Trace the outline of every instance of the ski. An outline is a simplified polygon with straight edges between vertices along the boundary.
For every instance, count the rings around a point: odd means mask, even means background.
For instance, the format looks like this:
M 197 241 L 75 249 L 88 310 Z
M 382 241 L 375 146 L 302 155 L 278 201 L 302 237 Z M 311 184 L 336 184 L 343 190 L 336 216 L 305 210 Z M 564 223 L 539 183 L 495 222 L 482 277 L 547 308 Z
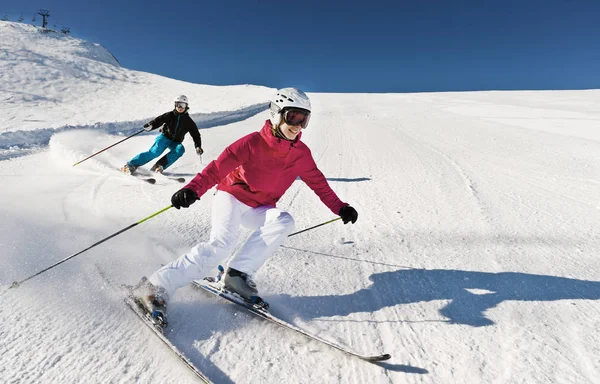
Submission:
M 206 384 L 212 384 L 212 381 L 206 376 L 165 336 L 163 327 L 156 321 L 151 316 L 143 305 L 134 297 L 129 293 L 124 299 L 125 303 L 154 333 L 190 370 Z
M 185 183 L 186 179 L 182 177 L 177 177 L 164 174 L 160 173 L 155 173 L 155 176 L 150 177 L 152 176 L 141 175 L 138 177 L 146 177 L 156 181 L 156 178 L 161 179 L 163 179 L 167 181 L 174 181 L 180 183 Z
M 155 175 L 159 178 L 165 179 L 166 180 L 175 181 L 181 183 L 183 183 L 187 180 L 183 177 L 179 177 L 169 173 L 155 173 Z
M 146 182 L 150 184 L 154 184 L 156 183 L 156 179 L 152 178 L 149 178 L 141 176 L 134 176 L 137 177 L 141 180 Z
M 152 177 L 148 177 L 144 175 L 133 174 L 124 172 L 123 169 L 124 168 L 119 168 L 119 171 L 125 175 L 127 175 L 135 177 L 141 180 L 150 184 L 154 184 L 156 183 L 156 179 Z
M 390 359 L 391 355 L 387 354 L 375 355 L 365 355 L 357 353 L 345 347 L 323 339 L 271 314 L 268 310 L 254 305 L 244 299 L 240 296 L 225 289 L 221 282 L 210 281 L 206 280 L 196 280 L 192 282 L 194 286 L 213 295 L 218 296 L 242 307 L 252 313 L 264 319 L 301 334 L 310 339 L 318 341 L 347 354 L 369 362 L 378 362 Z M 212 278 L 208 279 L 217 280 Z
M 179 182 L 180 183 L 185 183 L 186 179 L 182 177 L 178 177 L 166 175 L 163 176 L 170 180 Z
M 200 379 L 206 384 L 212 384 L 212 381 L 193 364 L 164 334 L 164 329 L 159 322 L 152 318 L 150 314 L 139 300 L 132 295 L 130 286 L 122 285 L 117 287 L 99 267 L 95 265 L 100 275 L 110 287 L 116 290 L 121 294 L 123 294 L 123 300 L 127 307 L 136 314 L 139 319 L 146 324 L 161 341 Z

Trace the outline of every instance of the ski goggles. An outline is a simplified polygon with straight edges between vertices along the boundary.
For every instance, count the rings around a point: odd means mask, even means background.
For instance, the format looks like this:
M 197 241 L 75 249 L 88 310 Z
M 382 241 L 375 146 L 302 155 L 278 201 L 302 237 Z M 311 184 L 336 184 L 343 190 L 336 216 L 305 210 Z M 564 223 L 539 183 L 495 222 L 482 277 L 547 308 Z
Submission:
M 282 116 L 285 123 L 291 126 L 300 126 L 305 129 L 309 123 L 311 112 L 303 109 L 289 108 L 282 111 Z
M 186 103 L 182 102 L 176 102 L 175 104 L 175 108 L 183 108 L 185 109 L 187 105 Z

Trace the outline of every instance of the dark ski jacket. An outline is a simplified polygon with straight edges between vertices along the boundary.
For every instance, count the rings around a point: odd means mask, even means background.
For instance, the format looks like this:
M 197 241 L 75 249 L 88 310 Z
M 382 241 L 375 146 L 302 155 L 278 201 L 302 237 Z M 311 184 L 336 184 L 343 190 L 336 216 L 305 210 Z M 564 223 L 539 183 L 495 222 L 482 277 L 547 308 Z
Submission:
M 157 117 L 149 123 L 153 127 L 152 130 L 159 128 L 163 135 L 171 140 L 181 143 L 184 139 L 185 135 L 189 132 L 193 139 L 196 148 L 202 148 L 201 144 L 201 136 L 196 125 L 187 112 L 180 114 L 173 110 L 172 110 Z

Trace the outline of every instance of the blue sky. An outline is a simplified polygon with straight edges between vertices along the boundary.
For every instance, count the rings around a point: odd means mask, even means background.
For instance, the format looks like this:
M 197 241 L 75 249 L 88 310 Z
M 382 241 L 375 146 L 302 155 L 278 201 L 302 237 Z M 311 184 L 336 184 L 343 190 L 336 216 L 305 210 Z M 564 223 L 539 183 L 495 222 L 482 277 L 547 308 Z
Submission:
M 154 73 L 190 82 L 215 85 L 254 84 L 275 87 L 294 86 L 310 92 L 412 92 L 511 89 L 573 89 L 600 88 L 600 1 L 572 0 L 463 1 L 459 0 L 368 1 L 362 2 L 322 1 L 182 0 L 169 2 L 131 0 L 125 1 L 105 0 L 101 2 L 66 0 L 54 1 L 0 0 L 0 18 L 6 14 L 14 22 L 22 13 L 28 23 L 39 8 L 50 9 L 49 26 L 69 26 L 73 35 L 104 45 L 126 68 Z M 42 24 L 39 15 L 36 24 Z

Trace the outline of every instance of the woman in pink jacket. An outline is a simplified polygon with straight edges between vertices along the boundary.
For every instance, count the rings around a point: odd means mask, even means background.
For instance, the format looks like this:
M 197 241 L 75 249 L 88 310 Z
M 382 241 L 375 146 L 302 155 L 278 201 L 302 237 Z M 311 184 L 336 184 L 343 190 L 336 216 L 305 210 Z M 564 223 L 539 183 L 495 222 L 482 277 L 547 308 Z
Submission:
M 341 216 L 344 224 L 356 222 L 358 214 L 355 209 L 340 200 L 327 183 L 326 179 L 317 167 L 309 149 L 300 139 L 302 129 L 308 127 L 311 111 L 310 99 L 303 92 L 293 88 L 286 88 L 278 91 L 270 105 L 270 117 L 261 130 L 241 138 L 229 146 L 186 186 L 174 194 L 171 201 L 175 208 L 188 207 L 216 184 L 217 189 L 212 206 L 212 227 L 209 241 L 198 244 L 187 253 L 160 269 L 138 286 L 142 288 L 137 294 L 154 316 L 166 319 L 166 301 L 177 289 L 206 276 L 231 255 L 239 241 L 240 225 L 254 231 L 232 259 L 223 279 L 224 286 L 252 303 L 264 304 L 251 278 L 294 229 L 294 220 L 290 214 L 276 207 L 276 203 L 299 176 L 333 213 Z

